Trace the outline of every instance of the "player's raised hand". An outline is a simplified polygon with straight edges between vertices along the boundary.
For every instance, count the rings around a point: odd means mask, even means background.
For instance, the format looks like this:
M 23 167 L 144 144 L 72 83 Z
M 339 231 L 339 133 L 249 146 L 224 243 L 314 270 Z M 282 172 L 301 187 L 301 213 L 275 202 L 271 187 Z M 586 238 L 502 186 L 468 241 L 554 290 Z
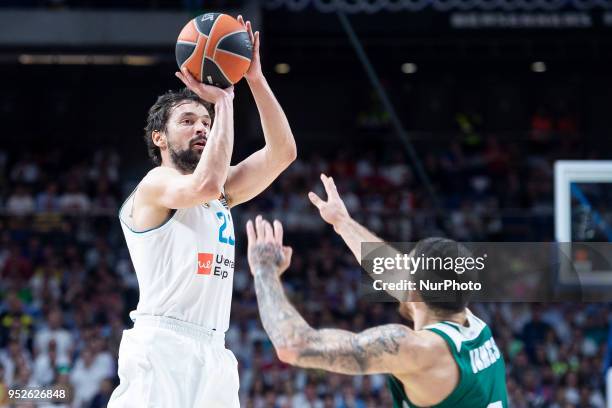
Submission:
M 318 209 L 323 220 L 332 225 L 336 229 L 343 222 L 351 218 L 342 199 L 339 194 L 332 178 L 325 175 L 326 174 L 321 174 L 321 178 L 327 195 L 327 201 L 325 201 L 312 191 L 307 194 L 310 200 Z
M 248 80 L 256 79 L 259 76 L 263 76 L 260 59 L 260 35 L 259 31 L 253 32 L 252 25 L 250 21 L 245 22 L 244 18 L 240 15 L 238 15 L 237 19 L 245 28 L 248 34 L 253 45 L 253 53 L 249 69 L 247 71 L 245 74 L 245 78 Z
M 280 276 L 288 267 L 291 260 L 292 248 L 283 245 L 283 231 L 282 224 L 276 219 L 273 226 L 259 214 L 255 221 L 249 220 L 246 226 L 248 241 L 248 260 L 251 271 L 253 275 L 262 272 L 275 272 Z
M 205 101 L 215 104 L 225 98 L 233 99 L 234 95 L 234 87 L 232 86 L 225 89 L 202 83 L 195 79 L 189 72 L 184 66 L 181 71 L 174 74 L 192 91 Z

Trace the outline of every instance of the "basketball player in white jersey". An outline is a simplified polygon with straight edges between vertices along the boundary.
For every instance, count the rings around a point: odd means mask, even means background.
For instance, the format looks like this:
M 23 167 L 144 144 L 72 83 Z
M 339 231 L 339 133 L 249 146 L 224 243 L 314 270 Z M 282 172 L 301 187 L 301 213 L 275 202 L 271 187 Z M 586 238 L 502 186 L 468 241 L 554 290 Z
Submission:
M 233 88 L 221 89 L 199 83 L 186 72 L 176 73 L 189 90 L 163 94 L 149 111 L 145 137 L 151 157 L 158 166 L 148 173 L 123 205 L 119 215 L 126 240 L 139 282 L 140 297 L 137 309 L 130 314 L 135 328 L 124 331 L 119 353 L 119 386 L 115 389 L 108 406 L 112 408 L 159 407 L 163 408 L 212 407 L 239 407 L 237 362 L 232 352 L 224 347 L 224 334 L 229 326 L 234 266 L 235 237 L 230 208 L 254 197 L 264 190 L 296 158 L 296 145 L 287 119 L 262 74 L 259 58 L 259 33 L 253 34 L 250 23 L 239 17 L 253 41 L 253 60 L 245 76 L 259 109 L 266 145 L 235 166 L 230 166 L 234 138 L 233 113 Z

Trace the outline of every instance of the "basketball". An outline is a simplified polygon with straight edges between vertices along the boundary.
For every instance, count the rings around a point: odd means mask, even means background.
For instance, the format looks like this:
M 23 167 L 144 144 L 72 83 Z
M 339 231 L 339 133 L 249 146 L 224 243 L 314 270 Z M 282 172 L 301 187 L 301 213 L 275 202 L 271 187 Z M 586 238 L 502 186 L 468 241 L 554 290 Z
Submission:
M 193 19 L 186 24 L 178 36 L 175 52 L 177 63 L 180 69 L 186 67 L 193 77 L 201 82 L 223 88 L 227 88 L 240 80 L 248 69 L 250 65 L 252 54 L 252 44 L 245 28 L 234 18 L 226 14 L 216 13 L 206 13 Z

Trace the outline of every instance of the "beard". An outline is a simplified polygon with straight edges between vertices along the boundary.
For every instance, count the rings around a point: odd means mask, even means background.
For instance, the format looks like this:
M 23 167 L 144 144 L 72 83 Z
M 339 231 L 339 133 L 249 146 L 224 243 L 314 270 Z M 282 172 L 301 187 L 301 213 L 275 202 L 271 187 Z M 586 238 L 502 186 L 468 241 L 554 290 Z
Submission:
M 199 162 L 200 158 L 202 154 L 202 151 L 194 151 L 191 147 L 191 143 L 189 148 L 185 150 L 176 150 L 173 146 L 169 145 L 169 149 L 170 157 L 172 161 L 181 172 L 185 174 L 189 174 L 193 173 Z

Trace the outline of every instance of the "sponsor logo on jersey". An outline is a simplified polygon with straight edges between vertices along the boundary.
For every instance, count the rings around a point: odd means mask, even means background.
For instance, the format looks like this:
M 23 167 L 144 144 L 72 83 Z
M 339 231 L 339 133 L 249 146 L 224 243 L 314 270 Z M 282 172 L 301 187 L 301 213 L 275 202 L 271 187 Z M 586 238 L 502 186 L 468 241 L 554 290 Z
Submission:
M 204 275 L 210 275 L 212 267 L 213 258 L 213 254 L 211 253 L 198 253 L 198 265 L 197 274 Z
M 221 254 L 216 255 L 209 253 L 198 253 L 198 270 L 197 274 L 202 275 L 211 275 L 224 279 L 228 278 L 234 269 L 234 261 L 231 259 Z

